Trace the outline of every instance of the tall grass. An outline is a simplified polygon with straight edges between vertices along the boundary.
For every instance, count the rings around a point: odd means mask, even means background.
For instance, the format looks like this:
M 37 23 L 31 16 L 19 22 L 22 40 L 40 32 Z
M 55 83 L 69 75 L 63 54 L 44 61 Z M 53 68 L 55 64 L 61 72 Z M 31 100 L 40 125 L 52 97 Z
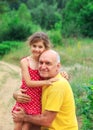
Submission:
M 2 59 L 3 60 L 7 62 L 13 63 L 14 64 L 19 65 L 20 61 L 21 58 L 26 56 L 30 54 L 30 49 L 28 44 L 24 42 L 22 42 L 18 43 L 22 45 L 19 46 L 21 47 L 15 50 L 14 48 L 12 49 L 11 50 L 9 54 L 8 52 L 8 54 L 3 56 Z

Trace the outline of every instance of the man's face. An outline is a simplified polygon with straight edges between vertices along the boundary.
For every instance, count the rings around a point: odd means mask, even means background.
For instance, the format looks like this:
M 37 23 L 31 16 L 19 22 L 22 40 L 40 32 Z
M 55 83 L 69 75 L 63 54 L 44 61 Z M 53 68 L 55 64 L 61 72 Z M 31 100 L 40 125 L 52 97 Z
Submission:
M 50 52 L 51 53 L 47 52 L 45 52 L 40 56 L 39 63 L 39 69 L 38 67 L 40 75 L 40 76 L 44 78 L 45 79 L 53 78 L 54 77 L 58 74 L 60 66 L 59 62 L 58 64 L 57 62 L 56 55 L 55 55 Z

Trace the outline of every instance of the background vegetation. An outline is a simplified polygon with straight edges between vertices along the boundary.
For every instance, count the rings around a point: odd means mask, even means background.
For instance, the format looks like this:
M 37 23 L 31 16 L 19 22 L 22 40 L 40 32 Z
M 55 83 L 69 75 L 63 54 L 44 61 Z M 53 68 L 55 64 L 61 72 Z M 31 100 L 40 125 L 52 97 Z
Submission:
M 60 53 L 63 69 L 67 71 L 71 78 L 70 77 L 70 82 L 74 93 L 76 104 L 77 115 L 79 123 L 80 130 L 92 130 L 93 128 L 93 116 L 92 118 L 93 112 L 93 72 L 92 74 L 93 68 L 93 49 L 92 51 L 93 45 L 93 1 L 91 0 L 56 0 L 49 0 L 45 1 L 41 0 L 1 0 L 0 3 L 0 59 L 15 64 L 19 65 L 19 62 L 22 57 L 25 56 L 29 55 L 29 48 L 25 42 L 28 36 L 35 32 L 36 31 L 42 31 L 46 32 L 49 36 L 54 46 L 54 49 L 58 51 Z

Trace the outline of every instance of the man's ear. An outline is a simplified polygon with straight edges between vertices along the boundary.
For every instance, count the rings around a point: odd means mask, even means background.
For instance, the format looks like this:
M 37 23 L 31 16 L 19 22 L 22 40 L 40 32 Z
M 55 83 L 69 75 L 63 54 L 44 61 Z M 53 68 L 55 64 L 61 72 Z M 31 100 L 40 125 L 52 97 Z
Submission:
M 62 68 L 61 67 L 61 64 L 59 62 L 57 65 L 58 69 Z

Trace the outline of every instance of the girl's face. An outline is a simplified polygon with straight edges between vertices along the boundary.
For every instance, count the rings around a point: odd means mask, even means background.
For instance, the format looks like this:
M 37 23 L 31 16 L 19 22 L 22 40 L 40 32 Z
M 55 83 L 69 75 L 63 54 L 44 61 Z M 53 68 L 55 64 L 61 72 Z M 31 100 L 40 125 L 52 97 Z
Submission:
M 31 52 L 33 56 L 33 57 L 38 58 L 39 58 L 39 57 L 41 54 L 45 49 L 45 47 L 43 41 L 38 41 L 40 42 L 33 43 L 31 46 Z

